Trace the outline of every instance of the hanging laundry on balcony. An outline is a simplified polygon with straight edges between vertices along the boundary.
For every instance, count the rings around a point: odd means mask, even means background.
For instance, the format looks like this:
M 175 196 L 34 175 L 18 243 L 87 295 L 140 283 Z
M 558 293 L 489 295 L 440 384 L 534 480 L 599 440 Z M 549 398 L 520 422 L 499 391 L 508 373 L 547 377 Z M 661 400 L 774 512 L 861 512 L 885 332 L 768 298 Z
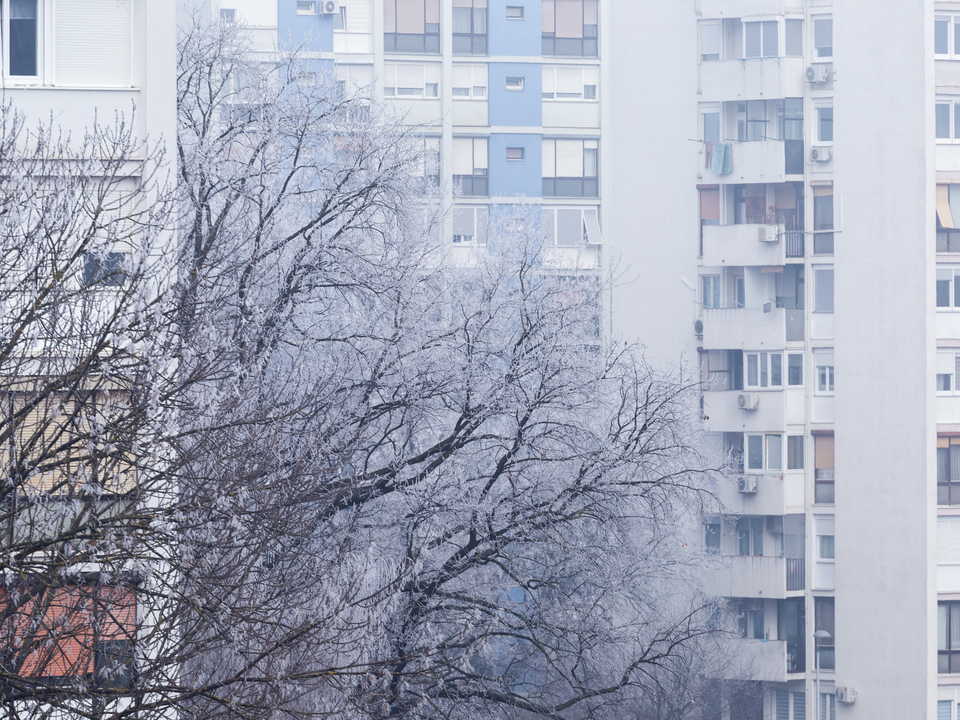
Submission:
M 705 165 L 706 169 L 712 169 L 713 149 L 714 143 L 709 141 L 705 143 Z
M 729 174 L 732 170 L 732 143 L 714 143 L 713 150 L 711 170 L 714 174 L 719 175 Z

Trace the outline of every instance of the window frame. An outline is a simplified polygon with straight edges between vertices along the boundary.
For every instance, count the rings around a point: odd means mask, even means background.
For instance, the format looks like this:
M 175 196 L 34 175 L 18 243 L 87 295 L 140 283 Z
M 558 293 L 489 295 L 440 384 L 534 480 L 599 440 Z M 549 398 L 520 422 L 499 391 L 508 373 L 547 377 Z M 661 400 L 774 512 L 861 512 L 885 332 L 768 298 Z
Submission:
M 772 389 L 783 390 L 783 352 L 755 351 L 743 351 L 744 379 L 744 390 L 765 390 Z M 756 365 L 757 384 L 750 384 L 750 365 L 753 358 Z M 779 358 L 779 383 L 774 384 L 774 369 L 776 364 L 774 358 Z
M 542 65 L 542 85 L 541 96 L 543 101 L 550 102 L 599 102 L 599 70 L 598 66 Z M 559 70 L 568 71 L 580 71 L 579 94 L 573 93 L 561 93 L 558 89 L 558 74 Z M 588 90 L 593 87 L 593 97 L 587 97 Z M 588 84 L 587 79 L 595 81 Z M 592 73 L 592 77 L 586 77 Z M 552 92 L 547 88 L 553 88 Z M 577 95 L 575 98 L 570 95 Z
M 489 205 L 460 205 L 452 207 L 451 218 L 453 223 L 452 244 L 459 246 L 467 246 L 482 247 L 487 245 L 489 229 Z M 468 236 L 464 234 L 457 234 L 458 225 L 456 213 L 468 213 L 472 214 L 473 233 Z
M 462 197 L 487 197 L 489 193 L 489 139 L 485 137 L 454 137 L 454 146 L 463 141 L 471 140 L 471 165 L 472 175 L 453 174 L 453 183 L 462 185 Z M 478 150 L 477 142 L 483 143 L 485 160 L 485 164 L 482 168 L 477 165 Z M 454 150 L 454 164 L 457 164 L 456 150 Z
M 457 10 L 470 9 L 470 33 L 457 32 L 454 26 L 451 41 L 451 51 L 453 55 L 484 56 L 489 54 L 488 34 L 489 30 L 489 0 L 460 0 L 464 2 L 471 2 L 469 8 L 462 6 L 455 6 L 451 8 L 452 16 L 451 20 L 455 25 L 455 17 Z M 476 29 L 477 23 L 477 10 L 482 10 L 483 24 L 483 31 L 479 33 Z M 466 51 L 460 46 L 462 42 L 458 44 L 458 40 L 469 39 L 470 50 Z M 476 5 L 482 3 L 481 8 Z
M 423 33 L 399 33 L 399 23 L 398 0 L 383 0 L 384 20 L 383 29 L 383 45 L 385 54 L 440 55 L 443 49 L 441 38 L 442 10 L 440 0 L 422 0 L 424 13 Z M 399 50 L 399 36 L 410 38 L 422 38 L 422 49 L 412 49 L 408 47 Z M 434 23 L 427 22 L 428 13 L 428 4 L 435 5 L 438 22 Z M 387 30 L 387 7 L 392 4 L 394 31 Z
M 506 162 L 525 162 L 525 148 L 521 146 L 522 147 L 506 147 Z M 514 157 L 510 156 L 513 151 Z
M 506 20 L 525 20 L 525 10 L 524 6 L 511 6 L 507 5 L 506 8 Z M 511 10 L 519 11 L 519 13 L 511 16 Z
M 523 77 L 510 76 L 505 78 L 505 90 L 508 92 L 525 92 L 525 78 Z
M 787 380 L 786 387 L 803 387 L 805 384 L 804 372 L 805 358 L 803 352 L 789 352 L 785 354 L 787 355 L 786 372 Z M 793 367 L 790 361 L 794 358 L 800 358 L 798 372 L 799 382 L 792 382 L 791 377 L 791 371 Z
M 52 31 L 50 19 L 46 17 L 47 3 L 42 0 L 36 0 L 36 7 L 37 11 L 35 37 L 35 73 L 31 75 L 11 75 L 11 65 L 10 54 L 12 47 L 10 25 L 11 19 L 10 0 L 1 0 L 0 5 L 0 22 L 0 29 L 3 51 L 0 63 L 4 80 L 9 84 L 27 86 L 42 85 L 45 68 L 44 61 L 48 44 L 52 44 L 52 39 L 48 36 Z
M 938 660 L 938 674 L 960 674 L 960 646 L 954 648 L 951 641 L 952 627 L 954 621 L 952 609 L 956 608 L 958 616 L 960 613 L 960 601 L 938 601 L 938 610 L 937 646 Z M 960 617 L 955 619 L 960 622 Z
M 723 48 L 722 21 L 718 19 L 701 20 L 698 25 L 698 52 L 701 63 L 719 61 L 723 59 Z M 717 49 L 717 53 L 704 53 L 704 28 L 716 29 L 716 39 Z M 709 46 L 705 49 L 712 49 Z
M 581 28 L 579 37 L 557 37 L 557 3 L 551 1 L 550 6 L 553 11 L 553 17 L 548 19 L 548 13 L 544 11 L 547 5 L 546 0 L 542 3 L 541 52 L 541 57 L 599 57 L 599 0 L 579 0 L 581 11 Z M 580 52 L 557 52 L 557 40 L 570 41 L 580 40 Z M 597 13 L 596 24 L 587 24 L 587 3 L 592 3 Z M 548 25 L 552 27 L 552 31 L 547 30 Z M 572 44 L 563 46 L 573 48 Z
M 960 97 L 940 95 L 935 98 L 935 142 L 938 144 L 953 144 L 960 143 Z M 939 115 L 942 108 L 946 109 L 947 134 L 943 135 L 939 134 Z
M 296 14 L 299 16 L 304 15 L 302 16 L 316 15 L 316 0 L 297 0 L 296 5 Z
M 834 134 L 833 129 L 834 118 L 833 113 L 834 108 L 832 100 L 829 103 L 817 104 L 814 109 L 816 144 L 819 146 L 832 146 L 834 141 L 833 138 Z M 825 138 L 823 132 L 824 126 L 823 124 L 825 119 L 822 114 L 829 111 L 829 138 Z
M 825 435 L 814 435 L 814 505 L 835 505 L 835 438 L 833 434 Z M 819 466 L 826 464 L 832 465 L 828 468 Z M 819 493 L 823 487 L 823 496 Z
M 832 265 L 812 265 L 814 284 L 814 305 L 813 312 L 817 314 L 834 314 L 835 310 L 835 283 L 834 266 Z M 829 309 L 821 308 L 820 283 L 825 280 L 825 273 L 829 273 L 830 281 L 830 305 Z
M 937 505 L 943 507 L 960 506 L 960 478 L 955 483 L 952 479 L 952 472 L 954 459 L 951 447 L 958 447 L 956 461 L 960 464 L 960 437 L 938 435 L 937 440 Z M 945 453 L 941 454 L 941 450 L 945 450 Z M 945 472 L 941 474 L 941 467 Z M 941 464 L 941 458 L 945 461 Z
M 541 218 L 544 243 L 545 247 L 556 247 L 560 248 L 569 247 L 597 246 L 602 243 L 602 239 L 599 235 L 600 231 L 599 220 L 600 216 L 598 206 L 579 206 L 543 205 L 541 211 Z M 559 212 L 580 211 L 581 232 L 578 241 L 572 244 L 559 242 L 561 238 L 560 217 Z M 547 237 L 548 233 L 548 225 L 552 230 L 552 239 Z M 590 215 L 594 215 L 595 225 L 590 220 Z M 593 238 L 593 232 L 598 233 L 598 237 Z M 552 216 L 550 220 L 546 220 L 548 216 Z
M 781 37 L 784 25 L 778 19 L 752 18 L 748 21 L 742 22 L 742 31 L 741 60 L 764 60 L 782 57 L 783 41 Z M 759 47 L 760 55 L 747 55 L 748 26 L 759 25 L 760 41 Z M 776 45 L 774 54 L 769 54 L 766 47 L 769 41 L 768 28 L 772 25 L 776 26 L 773 35 Z
M 955 312 L 960 311 L 960 266 L 938 264 L 936 268 L 936 281 L 935 300 L 937 312 Z M 945 287 L 947 292 L 947 304 L 941 304 L 941 291 Z
M 814 578 L 814 590 L 831 590 L 835 589 L 835 569 L 836 563 L 835 540 L 835 515 L 814 515 L 814 522 L 815 533 L 814 548 L 815 560 L 817 568 Z M 827 567 L 831 568 L 831 574 L 834 579 L 829 585 L 821 579 L 821 568 L 826 569 Z M 828 529 L 832 532 L 822 532 Z
M 547 198 L 599 198 L 599 139 L 561 138 L 542 138 L 542 197 Z M 560 143 L 581 143 L 581 175 L 566 176 L 557 174 L 560 157 Z M 561 193 L 560 189 L 576 189 L 579 180 L 579 193 Z M 588 174 L 590 170 L 590 162 L 588 158 L 592 152 L 593 158 L 593 174 Z M 553 175 L 546 173 L 552 167 Z
M 810 19 L 812 48 L 811 57 L 813 63 L 833 61 L 833 39 L 832 14 L 820 14 L 818 15 L 812 15 Z M 829 22 L 830 45 L 818 45 L 818 39 L 817 22 Z M 830 50 L 829 54 L 820 54 L 820 48 L 826 48 Z
M 937 59 L 956 59 L 960 58 L 960 14 L 953 13 L 935 12 L 934 40 L 934 57 Z M 936 47 L 936 40 L 937 26 L 941 23 L 946 23 L 947 27 L 947 48 L 945 53 L 937 52 Z
M 441 65 L 436 63 L 385 62 L 383 72 L 384 78 L 383 93 L 384 99 L 405 101 L 416 100 L 440 101 L 440 83 Z M 400 68 L 412 69 L 417 68 L 421 70 L 422 80 L 419 88 L 400 86 Z M 412 89 L 419 89 L 420 94 L 400 93 L 401 89 L 407 90 Z M 387 85 L 392 71 L 394 84 Z M 436 82 L 432 77 L 428 80 L 429 75 L 435 76 Z M 431 93 L 430 85 L 434 86 Z
M 785 451 L 784 433 L 772 433 L 744 432 L 744 454 L 743 473 L 748 474 L 775 473 L 782 473 L 785 465 Z M 754 466 L 751 451 L 751 438 L 760 438 L 760 444 L 762 451 L 761 466 Z M 772 446 L 779 446 L 779 465 L 772 464 Z
M 465 63 L 454 63 L 452 72 L 453 80 L 451 87 L 452 99 L 456 101 L 470 100 L 475 101 L 485 101 L 489 100 L 488 73 L 488 68 L 487 64 Z M 464 87 L 457 83 L 457 75 L 465 72 L 469 70 L 471 80 L 467 95 L 457 94 L 456 90 Z M 482 75 L 482 84 L 479 83 L 479 75 Z M 482 88 L 482 93 L 478 93 L 478 88 Z

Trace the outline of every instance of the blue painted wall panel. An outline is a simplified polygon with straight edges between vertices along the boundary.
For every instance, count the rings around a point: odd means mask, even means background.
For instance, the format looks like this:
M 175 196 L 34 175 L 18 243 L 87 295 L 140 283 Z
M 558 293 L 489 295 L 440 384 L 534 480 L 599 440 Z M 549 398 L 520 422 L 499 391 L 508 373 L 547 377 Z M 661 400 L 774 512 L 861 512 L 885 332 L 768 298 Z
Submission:
M 541 13 L 541 0 L 490 0 L 488 11 L 488 50 L 490 55 L 540 56 L 542 52 L 541 32 L 542 28 Z M 524 20 L 507 20 L 506 15 L 507 6 L 524 7 Z
M 311 52 L 333 52 L 333 15 L 298 15 L 296 11 L 296 0 L 278 0 L 278 25 L 279 43 L 281 47 L 292 45 Z M 316 0 L 318 8 L 322 0 Z
M 524 196 L 531 198 L 539 198 L 542 193 L 542 134 L 492 134 L 489 139 L 488 151 L 489 173 L 489 194 L 491 198 Z M 524 161 L 507 161 L 506 156 L 507 148 L 517 148 L 524 147 Z
M 538 63 L 490 63 L 488 73 L 489 115 L 489 124 L 493 126 L 528 126 L 539 127 L 542 123 L 542 66 Z M 524 79 L 524 89 L 520 91 L 510 91 L 506 89 L 506 81 L 508 77 L 520 77 Z

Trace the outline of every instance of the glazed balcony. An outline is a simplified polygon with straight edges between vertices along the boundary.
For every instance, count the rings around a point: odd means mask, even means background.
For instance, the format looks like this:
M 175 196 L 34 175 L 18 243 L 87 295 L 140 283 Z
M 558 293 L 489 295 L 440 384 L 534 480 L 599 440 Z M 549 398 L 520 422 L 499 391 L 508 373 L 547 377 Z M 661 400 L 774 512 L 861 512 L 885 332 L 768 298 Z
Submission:
M 731 172 L 723 175 L 714 174 L 704 154 L 702 178 L 705 183 L 731 184 L 746 184 L 781 183 L 791 180 L 801 180 L 804 169 L 804 146 L 802 141 L 790 140 L 760 140 L 745 142 L 731 142 Z
M 700 69 L 701 102 L 714 102 L 757 100 L 771 100 L 792 97 L 803 97 L 805 89 L 804 61 L 803 57 L 780 57 L 778 58 L 721 60 L 701 62 Z

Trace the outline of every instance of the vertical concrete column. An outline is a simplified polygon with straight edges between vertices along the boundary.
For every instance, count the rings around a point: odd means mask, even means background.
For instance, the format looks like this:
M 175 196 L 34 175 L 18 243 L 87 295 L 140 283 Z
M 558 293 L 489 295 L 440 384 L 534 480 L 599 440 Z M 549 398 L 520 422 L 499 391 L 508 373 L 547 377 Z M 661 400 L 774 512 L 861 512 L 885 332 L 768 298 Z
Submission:
M 935 718 L 936 655 L 935 478 L 935 367 L 934 263 L 933 0 L 901 0 L 879 7 L 875 0 L 841 0 L 833 5 L 835 195 L 841 199 L 835 254 L 836 479 L 836 678 L 838 685 L 857 688 L 856 704 L 837 708 L 839 719 L 860 718 Z

